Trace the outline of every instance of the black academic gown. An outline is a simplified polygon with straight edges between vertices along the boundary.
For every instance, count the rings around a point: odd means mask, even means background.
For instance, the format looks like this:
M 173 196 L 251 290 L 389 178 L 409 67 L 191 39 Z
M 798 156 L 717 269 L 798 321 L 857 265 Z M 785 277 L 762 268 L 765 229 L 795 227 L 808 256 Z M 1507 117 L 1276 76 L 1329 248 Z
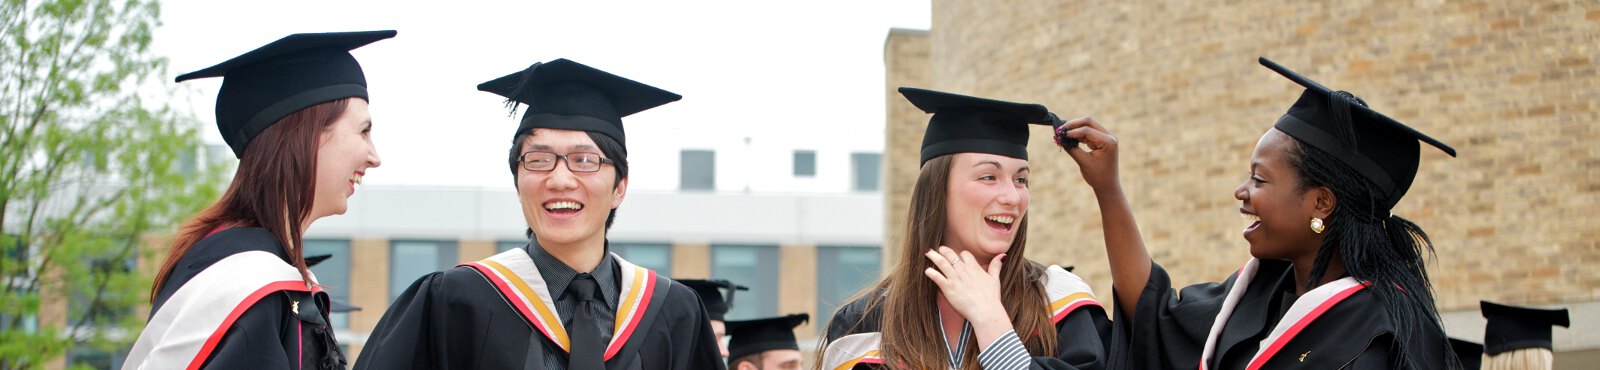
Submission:
M 1089 306 L 1074 310 L 1056 324 L 1058 340 L 1058 353 L 1053 356 L 1033 356 L 1030 369 L 1049 369 L 1062 370 L 1071 369 L 1086 370 L 1107 368 L 1107 343 L 1103 338 L 1108 338 L 1111 327 L 1104 310 L 1097 306 Z M 880 331 L 881 311 L 864 312 L 869 298 L 863 297 L 839 309 L 830 321 L 826 337 L 831 341 L 847 335 Z M 857 363 L 852 369 L 885 369 L 885 365 Z
M 393 302 L 370 336 L 355 365 L 354 369 L 535 369 L 544 367 L 543 356 L 549 353 L 566 353 L 556 343 L 534 330 L 528 320 L 512 307 L 480 272 L 469 267 L 460 266 L 422 276 Z M 717 349 L 718 345 L 698 296 L 689 288 L 677 282 L 671 281 L 670 287 L 656 292 L 669 294 L 653 310 L 661 310 L 651 326 L 637 328 L 629 344 L 623 346 L 617 356 L 606 362 L 607 369 L 665 369 L 686 370 L 725 369 Z
M 202 369 L 346 369 L 345 359 L 336 342 L 328 317 L 329 298 L 327 294 L 282 291 L 262 297 L 234 321 L 203 365 Z M 153 304 L 152 315 L 184 284 L 211 265 L 234 254 L 249 251 L 264 251 L 272 253 L 287 262 L 288 258 L 271 233 L 264 229 L 251 227 L 235 227 L 223 230 L 200 240 L 183 256 L 165 281 Z M 292 301 L 299 301 L 300 314 L 291 311 Z
M 1221 310 L 1224 299 L 1239 277 L 1237 272 L 1221 283 L 1196 284 L 1174 292 L 1167 272 L 1154 262 L 1149 279 L 1132 317 L 1116 320 L 1113 326 L 1111 355 L 1117 369 L 1197 369 L 1212 324 Z M 1266 369 L 1390 369 L 1398 354 L 1396 330 L 1397 326 L 1371 291 L 1360 290 L 1334 305 L 1306 326 L 1260 368 Z M 1269 333 L 1295 299 L 1292 263 L 1262 260 L 1258 271 L 1219 337 L 1215 353 L 1207 368 L 1222 370 L 1244 369 Z M 1423 330 L 1413 333 L 1410 341 L 1403 344 L 1421 369 L 1445 369 L 1449 348 L 1441 330 Z

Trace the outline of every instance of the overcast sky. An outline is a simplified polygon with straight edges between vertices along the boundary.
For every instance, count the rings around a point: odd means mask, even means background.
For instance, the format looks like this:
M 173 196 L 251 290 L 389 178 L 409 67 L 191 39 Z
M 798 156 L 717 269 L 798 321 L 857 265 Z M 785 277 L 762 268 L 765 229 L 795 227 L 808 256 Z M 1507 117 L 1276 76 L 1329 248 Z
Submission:
M 162 24 L 153 51 L 170 59 L 166 81 L 179 74 L 209 66 L 292 33 L 396 29 L 399 36 L 355 50 L 370 83 L 375 141 L 385 164 L 366 175 L 366 184 L 421 186 L 511 186 L 504 162 L 515 119 L 508 117 L 499 97 L 474 90 L 477 83 L 525 68 L 534 62 L 566 58 L 684 95 L 683 101 L 625 118 L 634 167 L 646 167 L 688 142 L 725 141 L 753 137 L 763 142 L 843 138 L 881 145 L 883 134 L 883 42 L 891 28 L 927 29 L 931 20 L 928 0 L 810 1 L 434 1 L 264 1 L 242 2 L 171 0 L 162 2 Z M 213 105 L 221 79 L 187 81 L 173 103 L 206 124 L 205 141 L 221 144 L 214 125 Z M 668 190 L 676 183 L 633 179 L 633 189 Z

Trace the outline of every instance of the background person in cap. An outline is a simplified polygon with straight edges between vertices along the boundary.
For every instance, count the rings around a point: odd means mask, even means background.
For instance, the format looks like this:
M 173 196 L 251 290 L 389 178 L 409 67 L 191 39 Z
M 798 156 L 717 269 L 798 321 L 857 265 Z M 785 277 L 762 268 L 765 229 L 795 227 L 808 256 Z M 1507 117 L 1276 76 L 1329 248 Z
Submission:
M 777 317 L 727 322 L 729 341 L 730 360 L 729 365 L 730 370 L 800 370 L 803 357 L 794 334 L 794 329 L 809 320 L 809 315 L 802 313 Z
M 1433 249 L 1422 228 L 1390 212 L 1416 178 L 1422 141 L 1454 156 L 1451 148 L 1367 107 L 1365 102 L 1343 91 L 1334 91 L 1263 58 L 1260 63 L 1306 88 L 1296 103 L 1259 139 L 1247 167 L 1249 174 L 1233 193 L 1248 224 L 1242 232 L 1253 258 L 1224 282 L 1193 285 L 1175 292 L 1166 273 L 1150 259 L 1116 177 L 1117 140 L 1099 123 L 1087 118 L 1068 123 L 1066 135 L 1089 143 L 1092 152 L 1068 148 L 1099 199 L 1118 309 L 1113 358 L 1133 368 L 1270 369 L 1297 368 L 1438 369 L 1459 367 L 1439 323 L 1423 256 Z
M 677 280 L 694 290 L 701 300 L 718 343 L 721 356 L 725 358 L 729 355 L 728 347 L 724 340 L 727 334 L 726 324 L 724 318 L 727 312 L 731 310 L 735 291 L 748 290 L 748 287 L 734 284 L 728 280 L 718 279 L 707 280 L 695 279 Z M 723 288 L 729 290 L 725 298 L 722 292 Z
M 365 171 L 381 164 L 368 132 L 372 129 L 364 74 L 349 50 L 396 35 L 395 30 L 291 35 L 217 65 L 177 77 L 178 82 L 199 78 L 223 77 L 216 105 L 217 126 L 239 161 L 236 174 L 221 199 L 185 224 L 154 281 L 151 318 L 124 362 L 124 369 L 216 368 L 221 369 L 344 369 L 345 360 L 328 325 L 330 302 L 309 272 L 301 248 L 302 232 L 317 219 L 346 212 L 347 202 Z
M 1483 348 L 1485 369 L 1521 369 L 1536 370 L 1553 368 L 1552 326 L 1566 327 L 1570 326 L 1568 309 L 1544 309 L 1503 305 L 1487 301 L 1481 301 L 1481 312 L 1487 320 Z
M 398 297 L 375 328 L 357 364 L 356 369 L 638 369 L 722 369 L 724 365 L 701 302 L 690 288 L 630 263 L 609 251 L 606 232 L 626 194 L 628 171 L 622 117 L 681 99 L 678 95 L 562 58 L 481 84 L 477 88 L 506 97 L 509 107 L 525 104 L 528 108 L 512 137 L 508 163 L 528 228 L 529 244 L 479 261 L 423 276 Z
M 1027 145 L 1029 124 L 1059 124 L 1059 120 L 1042 105 L 1017 103 L 904 87 L 898 90 L 915 106 L 932 114 L 921 148 L 921 172 L 914 186 L 900 261 L 883 279 L 833 314 L 820 355 L 821 368 L 881 367 L 886 362 L 896 368 L 1014 369 L 1018 368 L 1097 369 L 1107 368 L 1104 337 L 1110 327 L 1106 316 L 1083 279 L 1055 265 L 1047 266 L 1025 259 L 1029 177 Z

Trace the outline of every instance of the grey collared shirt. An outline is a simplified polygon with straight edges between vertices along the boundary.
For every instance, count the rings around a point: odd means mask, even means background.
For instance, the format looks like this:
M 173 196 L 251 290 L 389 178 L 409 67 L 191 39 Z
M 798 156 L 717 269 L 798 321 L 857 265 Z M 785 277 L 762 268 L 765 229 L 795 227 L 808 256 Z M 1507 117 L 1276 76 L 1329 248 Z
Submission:
M 573 318 L 578 300 L 565 291 L 579 273 L 549 253 L 534 240 L 529 243 L 526 250 L 549 288 L 549 292 L 554 299 L 557 313 L 561 318 L 563 327 L 570 328 L 584 323 L 574 323 Z M 603 308 L 597 314 L 597 321 L 587 325 L 597 325 L 602 336 L 601 343 L 609 343 L 613 335 L 615 317 L 619 299 L 619 266 L 609 252 L 609 241 L 605 252 L 599 264 L 590 273 L 598 283 L 603 297 Z M 545 356 L 547 365 L 554 365 L 550 368 L 566 368 L 566 354 L 549 353 Z

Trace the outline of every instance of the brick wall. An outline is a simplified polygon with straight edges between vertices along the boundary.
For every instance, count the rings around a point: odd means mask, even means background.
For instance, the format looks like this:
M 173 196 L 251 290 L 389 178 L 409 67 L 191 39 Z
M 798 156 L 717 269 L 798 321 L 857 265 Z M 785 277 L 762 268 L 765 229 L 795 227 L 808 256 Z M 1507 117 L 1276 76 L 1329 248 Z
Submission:
M 1178 284 L 1220 280 L 1249 258 L 1231 190 L 1246 178 L 1248 156 L 1257 139 L 1298 96 L 1298 86 L 1256 64 L 1255 57 L 1264 55 L 1337 89 L 1350 90 L 1381 111 L 1458 148 L 1459 159 L 1425 149 L 1417 182 L 1394 212 L 1418 222 L 1436 242 L 1437 257 L 1430 266 L 1442 310 L 1475 309 L 1479 298 L 1519 304 L 1554 304 L 1600 300 L 1600 216 L 1600 125 L 1596 125 L 1600 54 L 1600 1 L 1452 2 L 1227 2 L 1223 3 L 936 0 L 931 33 L 891 32 L 886 43 L 888 118 L 885 156 L 888 250 L 897 245 L 926 117 L 900 98 L 893 87 L 910 85 L 1047 105 L 1064 117 L 1091 115 L 1106 123 L 1122 141 L 1122 176 L 1153 257 L 1169 269 Z M 1031 150 L 1033 161 L 1030 260 L 1075 265 L 1105 299 L 1110 283 L 1095 203 L 1072 161 L 1049 143 L 1047 128 L 1034 128 Z

